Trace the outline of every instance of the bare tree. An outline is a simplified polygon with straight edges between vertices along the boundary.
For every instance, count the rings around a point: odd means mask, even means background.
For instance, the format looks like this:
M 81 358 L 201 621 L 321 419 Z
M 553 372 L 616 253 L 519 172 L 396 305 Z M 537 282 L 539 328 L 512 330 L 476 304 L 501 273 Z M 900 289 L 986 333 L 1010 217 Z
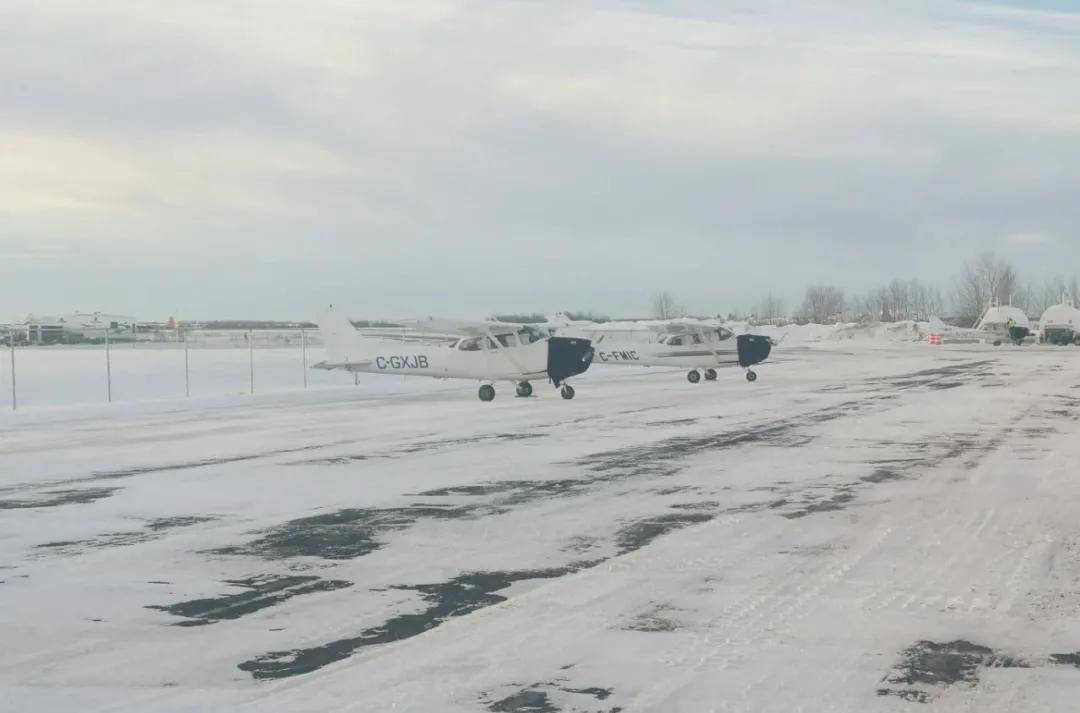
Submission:
M 1017 289 L 1018 279 L 1015 268 L 992 252 L 982 253 L 974 262 L 965 262 L 954 286 L 957 311 L 957 317 L 972 324 L 977 321 L 992 300 L 1005 304 L 1011 302 Z
M 762 298 L 757 307 L 756 311 L 756 315 L 759 320 L 775 320 L 785 317 L 785 306 L 783 300 L 776 296 L 771 292 Z
M 669 319 L 679 317 L 685 315 L 685 309 L 676 303 L 675 297 L 668 291 L 660 291 L 653 294 L 651 300 L 653 317 L 657 319 Z
M 802 309 L 802 316 L 809 321 L 822 324 L 834 321 L 841 316 L 844 311 L 845 303 L 844 293 L 842 289 L 836 287 L 824 285 L 813 285 L 807 288 Z

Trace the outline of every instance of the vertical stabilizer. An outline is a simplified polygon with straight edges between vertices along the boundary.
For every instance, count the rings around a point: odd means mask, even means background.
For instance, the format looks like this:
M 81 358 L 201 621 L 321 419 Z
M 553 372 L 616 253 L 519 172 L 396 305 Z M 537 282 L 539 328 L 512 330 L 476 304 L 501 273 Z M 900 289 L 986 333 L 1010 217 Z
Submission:
M 331 364 L 346 364 L 364 361 L 365 352 L 362 338 L 345 314 L 332 306 L 320 312 L 317 317 L 317 321 L 326 352 L 326 361 Z

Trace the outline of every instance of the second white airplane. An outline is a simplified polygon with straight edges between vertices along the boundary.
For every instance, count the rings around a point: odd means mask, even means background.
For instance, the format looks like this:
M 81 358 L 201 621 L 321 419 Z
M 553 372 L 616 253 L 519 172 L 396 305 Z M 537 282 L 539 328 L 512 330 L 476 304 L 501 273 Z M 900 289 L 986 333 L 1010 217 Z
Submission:
M 771 352 L 773 341 L 766 336 L 747 334 L 737 336 L 725 327 L 709 322 L 691 319 L 680 319 L 657 322 L 587 324 L 575 323 L 557 328 L 558 334 L 579 336 L 590 339 L 598 363 L 646 366 L 678 366 L 691 368 L 686 377 L 692 383 L 698 383 L 703 378 L 710 381 L 717 378 L 717 368 L 736 366 L 746 369 L 746 378 L 750 383 L 756 381 L 757 375 L 751 367 L 765 361 Z

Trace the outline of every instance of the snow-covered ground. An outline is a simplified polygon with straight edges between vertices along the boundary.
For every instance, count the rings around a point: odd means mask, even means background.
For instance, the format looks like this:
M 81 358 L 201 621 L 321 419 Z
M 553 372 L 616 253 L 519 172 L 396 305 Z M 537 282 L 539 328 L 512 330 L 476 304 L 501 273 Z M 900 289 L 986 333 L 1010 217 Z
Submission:
M 729 370 L 716 383 L 688 384 L 682 371 L 598 368 L 575 380 L 578 398 L 565 402 L 547 386 L 533 399 L 513 399 L 505 386 L 492 404 L 480 404 L 472 384 L 372 376 L 361 383 L 247 395 L 245 370 L 230 395 L 76 407 L 32 407 L 0 418 L 0 709 L 26 711 L 809 711 L 1073 711 L 1080 684 L 1080 350 L 1036 347 L 941 347 L 868 339 L 791 346 L 761 368 L 754 386 Z

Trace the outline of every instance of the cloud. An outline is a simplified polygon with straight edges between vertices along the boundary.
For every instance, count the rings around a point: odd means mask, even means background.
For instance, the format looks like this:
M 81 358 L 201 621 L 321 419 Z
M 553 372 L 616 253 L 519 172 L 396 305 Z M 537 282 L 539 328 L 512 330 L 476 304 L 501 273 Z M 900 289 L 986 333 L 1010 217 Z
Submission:
M 1013 233 L 1005 237 L 1006 242 L 1017 245 L 1027 246 L 1046 245 L 1053 242 L 1051 238 L 1043 233 L 1035 232 L 1021 232 L 1019 233 Z
M 43 243 L 79 256 L 100 275 L 122 274 L 126 279 L 81 278 L 43 260 L 33 275 L 0 262 L 0 280 L 20 285 L 24 311 L 48 309 L 49 285 L 63 284 L 93 308 L 156 310 L 303 316 L 326 295 L 380 314 L 487 312 L 511 303 L 524 309 L 592 307 L 618 313 L 641 312 L 656 288 L 670 289 L 693 308 L 712 311 L 747 305 L 769 289 L 795 301 L 803 285 L 828 279 L 856 291 L 897 275 L 943 280 L 967 254 L 997 244 L 1034 273 L 1080 257 L 1075 241 L 1046 240 L 1056 265 L 1035 263 L 1016 235 L 1068 236 L 1080 215 L 1075 200 L 1080 143 L 1080 25 L 1076 16 L 979 3 L 846 2 L 704 3 L 365 2 L 141 4 L 44 1 L 10 4 L 0 11 L 0 248 L 20 255 Z

